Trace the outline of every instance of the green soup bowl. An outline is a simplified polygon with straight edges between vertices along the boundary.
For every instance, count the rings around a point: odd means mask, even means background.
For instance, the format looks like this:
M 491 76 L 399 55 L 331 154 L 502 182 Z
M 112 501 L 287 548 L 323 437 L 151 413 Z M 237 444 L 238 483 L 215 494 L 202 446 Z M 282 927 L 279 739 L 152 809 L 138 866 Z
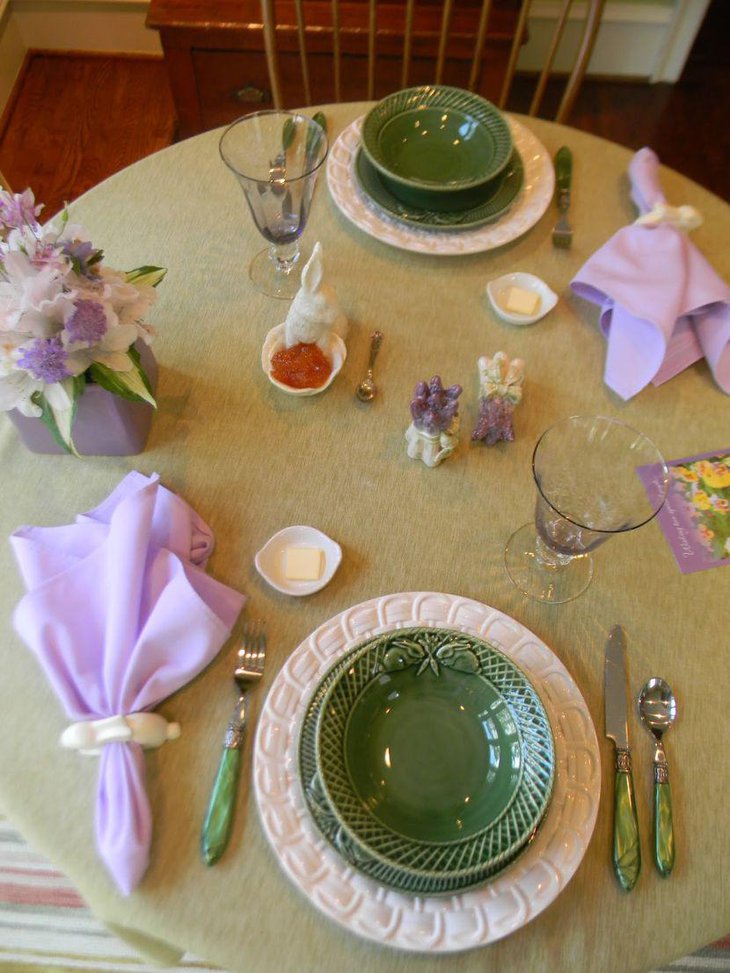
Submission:
M 362 149 L 390 191 L 408 205 L 439 211 L 457 210 L 472 207 L 494 191 L 512 155 L 513 145 L 510 129 L 505 116 L 489 102 L 479 96 L 457 88 L 433 85 L 402 90 L 381 100 L 365 117 L 362 128 Z

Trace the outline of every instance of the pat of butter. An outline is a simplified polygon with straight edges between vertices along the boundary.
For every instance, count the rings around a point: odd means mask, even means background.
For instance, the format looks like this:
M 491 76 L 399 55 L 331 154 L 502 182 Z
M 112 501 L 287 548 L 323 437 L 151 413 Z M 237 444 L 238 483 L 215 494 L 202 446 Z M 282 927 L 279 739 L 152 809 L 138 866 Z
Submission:
M 318 580 L 322 574 L 323 564 L 323 552 L 320 548 L 288 546 L 285 550 L 285 574 L 287 579 L 292 580 L 311 581 Z
M 531 316 L 536 313 L 540 306 L 540 296 L 534 292 L 518 287 L 511 287 L 508 291 L 504 306 L 506 310 L 510 312 L 527 316 Z

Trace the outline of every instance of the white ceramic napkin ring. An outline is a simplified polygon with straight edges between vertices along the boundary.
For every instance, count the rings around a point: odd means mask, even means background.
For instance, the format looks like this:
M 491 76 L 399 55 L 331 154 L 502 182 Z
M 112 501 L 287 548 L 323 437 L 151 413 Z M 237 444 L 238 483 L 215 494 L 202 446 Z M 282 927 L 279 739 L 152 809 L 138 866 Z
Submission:
M 62 747 L 77 750 L 84 755 L 98 755 L 103 745 L 113 742 L 136 742 L 146 749 L 157 748 L 167 741 L 177 739 L 181 732 L 180 723 L 169 722 L 160 714 L 148 712 L 139 712 L 125 715 L 119 715 L 93 720 L 79 721 L 68 726 L 61 735 L 59 742 Z
M 635 220 L 636 225 L 656 226 L 662 223 L 667 223 L 681 230 L 690 231 L 702 225 L 703 217 L 695 207 L 688 205 L 683 205 L 676 207 L 661 202 L 655 204 L 652 209 Z

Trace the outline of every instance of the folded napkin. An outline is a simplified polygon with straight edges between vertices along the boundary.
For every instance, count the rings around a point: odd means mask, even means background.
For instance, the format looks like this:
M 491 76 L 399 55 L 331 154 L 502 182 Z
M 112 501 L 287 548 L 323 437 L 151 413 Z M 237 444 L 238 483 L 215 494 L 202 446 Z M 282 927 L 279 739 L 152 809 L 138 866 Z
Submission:
M 650 382 L 661 384 L 704 355 L 719 387 L 730 394 L 730 289 L 690 240 L 686 228 L 698 224 L 693 208 L 668 206 L 659 184 L 659 161 L 653 150 L 644 147 L 633 156 L 629 168 L 632 198 L 643 216 L 632 225 L 622 228 L 586 262 L 570 284 L 575 293 L 601 306 L 600 324 L 608 342 L 604 381 L 625 400 L 631 398 Z
M 98 508 L 78 516 L 73 524 L 57 527 L 20 527 L 10 539 L 27 591 L 13 613 L 16 630 L 37 658 L 70 719 L 81 722 L 88 734 L 91 721 L 149 711 L 206 667 L 224 643 L 242 607 L 245 597 L 206 575 L 205 566 L 214 544 L 211 530 L 185 502 L 160 484 L 157 476 L 129 473 Z M 144 783 L 144 761 L 141 744 L 132 739 L 106 743 L 101 747 L 96 808 L 96 839 L 98 851 L 121 892 L 128 895 L 140 881 L 148 864 L 153 819 Z

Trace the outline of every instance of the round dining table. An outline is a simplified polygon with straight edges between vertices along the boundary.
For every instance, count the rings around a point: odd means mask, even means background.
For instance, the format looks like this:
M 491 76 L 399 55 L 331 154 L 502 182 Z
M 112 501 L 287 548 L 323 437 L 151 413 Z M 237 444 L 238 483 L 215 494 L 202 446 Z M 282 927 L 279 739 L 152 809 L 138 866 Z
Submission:
M 534 514 L 533 448 L 542 431 L 569 415 L 604 415 L 622 420 L 652 438 L 668 460 L 730 450 L 730 404 L 703 360 L 624 402 L 602 381 L 606 346 L 595 306 L 572 294 L 569 282 L 590 255 L 637 215 L 629 194 L 629 149 L 552 122 L 519 116 L 544 182 L 533 186 L 529 158 L 523 193 L 552 192 L 550 160 L 563 144 L 573 151 L 572 246 L 558 249 L 550 240 L 558 210 L 549 199 L 505 240 L 474 248 L 440 247 L 437 229 L 419 249 L 398 231 L 378 234 L 344 211 L 359 191 L 321 175 L 302 242 L 306 251 L 320 241 L 325 275 L 348 318 L 347 358 L 331 386 L 314 397 L 289 396 L 272 384 L 260 365 L 264 338 L 286 315 L 288 305 L 254 290 L 247 265 L 262 244 L 239 188 L 218 155 L 219 130 L 182 141 L 119 172 L 72 203 L 69 211 L 116 269 L 152 264 L 168 268 L 149 318 L 157 332 L 153 347 L 159 366 L 158 405 L 144 452 L 124 457 L 45 455 L 28 452 L 10 421 L 0 420 L 4 534 L 25 524 L 55 526 L 97 506 L 130 470 L 157 475 L 211 526 L 217 542 L 207 570 L 246 597 L 245 617 L 265 620 L 268 638 L 267 669 L 254 693 L 233 830 L 226 853 L 211 867 L 201 860 L 200 835 L 233 695 L 234 637 L 207 668 L 158 707 L 182 728 L 181 737 L 145 755 L 146 786 L 154 819 L 150 864 L 138 887 L 126 897 L 118 891 L 97 854 L 93 837 L 98 761 L 57 745 L 67 721 L 61 705 L 13 626 L 12 614 L 24 591 L 9 544 L 1 546 L 4 667 L 0 683 L 0 807 L 29 841 L 69 876 L 98 917 L 149 957 L 170 965 L 186 950 L 227 971 L 268 973 L 556 971 L 611 973 L 647 972 L 730 931 L 730 766 L 726 693 L 730 569 L 682 573 L 657 519 L 597 549 L 592 585 L 575 600 L 555 606 L 527 599 L 509 582 L 502 559 L 506 540 Z M 516 888 L 510 921 L 463 937 L 443 925 L 465 908 L 460 894 L 408 905 L 409 919 L 423 919 L 421 932 L 407 938 L 387 887 L 363 890 L 349 871 L 339 884 L 318 884 L 324 841 L 296 868 L 282 846 L 298 840 L 296 820 L 282 838 L 257 801 L 254 766 L 260 721 L 284 735 L 290 729 L 267 716 L 267 695 L 290 664 L 292 692 L 297 692 L 296 665 L 311 634 L 356 606 L 418 592 L 484 607 L 546 647 L 588 714 L 589 769 L 557 753 L 558 785 L 588 772 L 597 784 L 587 802 L 565 798 L 565 823 L 530 888 Z M 632 892 L 622 890 L 611 864 L 615 752 L 604 732 L 604 650 L 608 632 L 619 623 L 626 632 L 630 735 L 642 856 L 642 871 Z M 670 878 L 662 877 L 652 863 L 653 742 L 642 727 L 633 701 L 651 676 L 666 678 L 677 696 L 677 721 L 666 741 L 673 793 L 676 863 Z M 277 591 L 257 572 L 254 556 L 275 533 L 290 525 L 312 525 L 340 544 L 343 561 L 326 587 L 303 598 Z M 434 469 L 407 455 L 405 437 L 414 387 L 435 377 L 460 386 L 461 433 L 454 453 Z M 501 352 L 525 362 L 524 396 L 514 412 L 514 441 L 488 445 L 470 438 L 479 412 L 478 358 Z M 730 206 L 676 171 L 661 168 L 662 186 L 670 203 L 695 205 L 705 218 L 691 238 L 723 278 L 730 279 Z M 514 270 L 536 274 L 558 295 L 557 305 L 543 320 L 524 328 L 503 322 L 488 305 L 487 282 Z M 366 373 L 371 333 L 385 335 L 375 369 L 379 393 L 369 405 L 358 401 L 353 390 Z M 331 144 L 369 108 L 360 103 L 324 106 Z M 572 863 L 562 871 L 551 863 L 562 855 Z

